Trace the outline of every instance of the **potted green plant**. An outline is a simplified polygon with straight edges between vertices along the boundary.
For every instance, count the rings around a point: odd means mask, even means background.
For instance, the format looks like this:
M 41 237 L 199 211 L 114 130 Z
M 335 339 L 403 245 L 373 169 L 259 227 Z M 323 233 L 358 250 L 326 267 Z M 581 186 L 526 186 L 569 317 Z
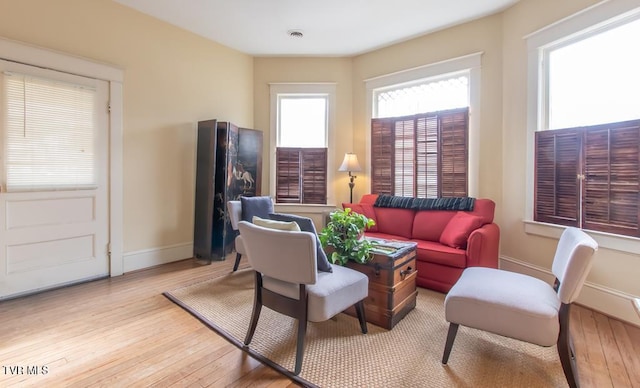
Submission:
M 361 214 L 352 212 L 350 208 L 342 210 L 337 210 L 330 213 L 330 219 L 328 223 L 319 234 L 319 238 L 323 248 L 328 251 L 332 251 L 328 258 L 333 264 L 345 265 L 350 260 L 360 263 L 365 263 L 371 259 L 371 249 L 373 245 L 372 241 L 363 238 L 365 229 L 375 225 L 375 221 Z

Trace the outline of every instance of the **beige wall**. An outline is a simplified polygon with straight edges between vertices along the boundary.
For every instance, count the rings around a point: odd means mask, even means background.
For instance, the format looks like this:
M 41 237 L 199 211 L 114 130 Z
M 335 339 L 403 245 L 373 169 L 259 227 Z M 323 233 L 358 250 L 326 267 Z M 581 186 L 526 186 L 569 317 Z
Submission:
M 348 202 L 349 197 L 347 173 L 337 173 L 345 153 L 353 151 L 352 130 L 352 97 L 351 58 L 292 58 L 288 57 L 274 58 L 265 58 L 259 57 L 254 59 L 254 111 L 255 127 L 264 131 L 263 176 L 263 194 L 275 194 L 268 192 L 269 184 L 269 156 L 275 149 L 269 150 L 270 126 L 270 83 L 313 83 L 328 82 L 336 84 L 336 118 L 334 158 L 329 161 L 329 168 L 333 168 L 335 178 L 333 182 L 328 182 L 328 189 L 333 190 L 338 206 L 343 202 Z
M 124 70 L 124 123 L 123 136 L 124 158 L 124 252 L 191 243 L 193 238 L 193 211 L 195 160 L 195 126 L 198 120 L 214 118 L 232 121 L 238 125 L 251 127 L 253 123 L 253 58 L 144 15 L 109 0 L 1 0 L 0 5 L 0 36 L 114 65 Z

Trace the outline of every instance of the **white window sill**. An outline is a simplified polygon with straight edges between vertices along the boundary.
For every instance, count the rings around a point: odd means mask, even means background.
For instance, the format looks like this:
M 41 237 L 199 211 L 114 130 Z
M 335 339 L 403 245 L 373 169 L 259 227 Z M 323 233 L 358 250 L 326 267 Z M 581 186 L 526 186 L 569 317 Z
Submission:
M 598 244 L 602 248 L 617 250 L 622 252 L 635 254 L 640 251 L 640 239 L 632 237 L 618 235 L 609 233 L 587 230 L 585 230 Z M 536 235 L 555 238 L 559 238 L 566 227 L 564 226 L 538 222 L 529 220 L 523 220 L 525 231 L 526 233 Z
M 337 209 L 337 205 L 329 204 L 326 205 L 322 204 L 287 204 L 275 203 L 274 208 L 279 212 L 283 212 L 296 214 L 301 213 L 311 213 L 318 214 Z

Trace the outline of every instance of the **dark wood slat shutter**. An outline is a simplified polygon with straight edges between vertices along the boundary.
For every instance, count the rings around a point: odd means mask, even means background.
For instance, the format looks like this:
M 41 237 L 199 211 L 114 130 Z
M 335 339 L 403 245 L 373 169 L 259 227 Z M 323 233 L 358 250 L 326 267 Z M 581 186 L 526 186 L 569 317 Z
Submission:
M 394 127 L 395 140 L 394 145 L 394 154 L 395 164 L 394 195 L 411 197 L 415 195 L 415 184 L 416 148 L 415 137 L 416 133 L 415 126 L 415 119 L 413 117 L 402 120 L 396 120 Z
M 292 148 L 283 148 L 279 147 L 276 151 L 276 203 L 301 203 L 302 196 L 301 193 L 300 170 L 300 153 L 298 149 Z
M 307 204 L 326 204 L 326 199 L 327 185 L 326 181 L 327 171 L 327 148 L 310 148 L 306 149 L 301 149 L 301 166 L 302 192 L 302 203 Z
M 566 130 L 538 131 L 535 135 L 535 190 L 534 217 L 535 221 L 546 222 L 570 226 L 578 226 L 578 217 L 580 197 L 578 180 L 580 161 L 581 138 L 580 131 L 573 129 Z
M 372 119 L 372 193 L 427 198 L 450 196 L 468 196 L 468 108 L 383 119 Z
M 394 143 L 395 143 L 393 131 L 394 125 L 394 120 L 386 118 L 384 119 L 372 119 L 371 150 L 371 193 L 393 195 L 393 183 L 395 178 L 394 173 L 395 168 L 394 159 Z
M 613 233 L 634 236 L 640 236 L 639 222 L 640 180 L 640 120 L 630 121 L 589 127 L 584 130 L 584 171 L 585 179 L 583 189 L 584 202 L 583 211 L 583 228 L 597 230 Z
M 322 204 L 326 204 L 326 193 L 327 185 L 326 181 L 327 171 L 327 148 L 294 148 L 278 147 L 276 151 L 276 203 Z
M 440 138 L 439 145 L 439 157 L 440 163 L 439 174 L 439 180 L 440 187 L 438 197 L 460 197 L 467 196 L 468 180 L 468 108 L 458 110 L 454 110 L 438 113 Z
M 417 156 L 416 161 L 416 196 L 422 198 L 433 198 L 438 197 L 439 190 L 438 186 L 439 174 L 439 159 L 438 155 L 439 151 L 439 121 L 437 117 L 432 115 L 419 115 L 416 119 L 416 152 Z

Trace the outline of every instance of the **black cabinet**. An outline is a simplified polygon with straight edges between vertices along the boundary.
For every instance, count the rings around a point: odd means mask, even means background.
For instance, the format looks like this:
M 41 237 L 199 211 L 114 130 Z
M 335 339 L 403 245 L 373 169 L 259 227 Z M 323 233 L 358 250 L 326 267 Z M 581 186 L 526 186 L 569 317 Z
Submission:
M 194 257 L 203 260 L 224 260 L 225 256 L 233 249 L 235 234 L 231 227 L 226 205 L 227 201 L 237 199 L 241 196 L 253 196 L 261 194 L 262 166 L 262 132 L 253 129 L 239 128 L 232 123 L 212 120 L 198 122 L 194 231 Z

